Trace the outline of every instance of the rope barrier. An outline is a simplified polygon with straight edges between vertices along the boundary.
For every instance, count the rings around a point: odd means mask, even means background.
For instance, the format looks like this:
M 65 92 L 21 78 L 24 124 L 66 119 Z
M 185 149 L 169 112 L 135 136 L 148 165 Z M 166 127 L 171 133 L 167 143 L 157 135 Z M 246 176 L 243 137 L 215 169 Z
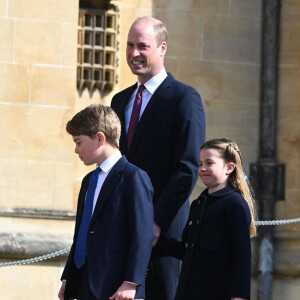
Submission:
M 0 263 L 0 267 L 5 267 L 19 265 L 23 265 L 38 262 L 52 258 L 62 255 L 69 252 L 71 247 L 69 247 L 52 253 L 40 256 L 33 258 L 22 260 L 10 262 L 2 263 Z
M 257 221 L 254 223 L 258 226 L 273 225 L 282 225 L 289 224 L 293 223 L 300 222 L 300 218 L 297 218 L 293 219 L 279 220 L 263 221 Z
M 29 259 L 14 261 L 12 262 L 0 263 L 0 268 L 4 267 L 29 264 L 38 262 L 53 258 L 67 253 L 69 252 L 71 247 L 70 247 L 48 254 Z M 294 219 L 277 220 L 263 221 L 257 221 L 254 223 L 258 226 L 266 226 L 279 225 L 283 225 L 300 222 L 300 218 L 296 218 Z

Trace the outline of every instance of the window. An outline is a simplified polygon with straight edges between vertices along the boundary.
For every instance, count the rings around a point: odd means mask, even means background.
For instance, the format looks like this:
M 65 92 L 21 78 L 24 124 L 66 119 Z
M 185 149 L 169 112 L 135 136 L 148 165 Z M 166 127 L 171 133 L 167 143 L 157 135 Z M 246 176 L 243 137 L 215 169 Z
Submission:
M 116 82 L 117 50 L 118 15 L 116 11 L 112 9 L 107 10 L 103 9 L 80 9 L 79 13 L 78 30 L 78 50 L 77 54 L 78 58 L 77 63 L 77 85 L 78 89 L 82 89 L 87 88 L 91 90 L 96 89 L 103 91 L 111 90 L 114 86 Z

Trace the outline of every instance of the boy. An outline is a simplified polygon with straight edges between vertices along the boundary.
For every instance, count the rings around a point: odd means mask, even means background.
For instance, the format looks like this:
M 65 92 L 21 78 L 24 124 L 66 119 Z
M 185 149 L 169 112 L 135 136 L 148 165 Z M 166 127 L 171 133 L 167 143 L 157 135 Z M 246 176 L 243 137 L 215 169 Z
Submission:
M 84 177 L 79 194 L 74 239 L 62 277 L 62 285 L 58 295 L 59 299 L 64 300 L 74 299 L 83 300 L 116 300 L 144 298 L 144 283 L 147 266 L 150 258 L 153 236 L 153 189 L 150 179 L 145 172 L 128 162 L 126 158 L 119 153 L 120 122 L 113 109 L 100 105 L 90 105 L 78 113 L 67 123 L 66 130 L 72 137 L 76 145 L 75 152 L 86 165 L 97 164 L 97 169 Z

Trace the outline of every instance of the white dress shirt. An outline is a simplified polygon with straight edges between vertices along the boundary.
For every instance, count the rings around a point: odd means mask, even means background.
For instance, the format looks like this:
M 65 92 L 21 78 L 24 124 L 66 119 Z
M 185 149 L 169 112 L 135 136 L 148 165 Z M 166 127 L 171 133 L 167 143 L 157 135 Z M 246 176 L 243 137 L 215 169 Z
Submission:
M 168 76 L 164 67 L 161 72 L 160 72 L 149 80 L 144 84 L 145 88 L 142 93 L 142 101 L 139 119 L 140 119 L 144 111 L 152 96 L 156 90 L 165 79 Z M 141 83 L 138 80 L 138 85 L 134 92 L 132 94 L 128 103 L 126 104 L 124 112 L 125 114 L 125 126 L 126 134 L 127 134 L 129 126 L 130 120 L 131 115 L 135 98 L 136 94 Z
M 93 205 L 93 212 L 96 205 L 99 194 L 105 180 L 107 176 L 113 167 L 122 156 L 120 152 L 121 151 L 118 151 L 106 159 L 100 166 L 101 170 L 102 170 L 98 175 L 98 180 L 97 185 L 94 196 Z

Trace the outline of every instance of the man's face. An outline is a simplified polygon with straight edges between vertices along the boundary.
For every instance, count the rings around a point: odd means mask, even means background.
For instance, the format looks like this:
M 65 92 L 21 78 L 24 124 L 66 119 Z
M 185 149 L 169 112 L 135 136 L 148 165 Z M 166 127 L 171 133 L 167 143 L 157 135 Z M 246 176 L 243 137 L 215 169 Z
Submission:
M 137 75 L 140 82 L 144 83 L 150 79 L 162 70 L 163 66 L 164 56 L 166 52 L 167 46 L 165 42 L 158 45 L 152 23 L 146 20 L 140 22 L 130 29 L 128 36 L 126 54 L 127 62 L 133 74 Z

